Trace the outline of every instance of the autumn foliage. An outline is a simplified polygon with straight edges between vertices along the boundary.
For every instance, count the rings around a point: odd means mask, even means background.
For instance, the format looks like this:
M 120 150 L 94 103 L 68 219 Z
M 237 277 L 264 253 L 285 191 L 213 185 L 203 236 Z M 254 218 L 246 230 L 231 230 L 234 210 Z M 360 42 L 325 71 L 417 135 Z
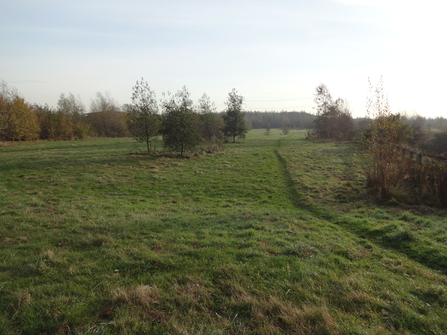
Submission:
M 1 84 L 0 99 L 0 139 L 5 141 L 24 141 L 37 139 L 39 136 L 39 126 L 37 116 L 33 108 L 27 104 L 23 98 L 19 96 L 15 89 L 10 89 L 4 82 Z

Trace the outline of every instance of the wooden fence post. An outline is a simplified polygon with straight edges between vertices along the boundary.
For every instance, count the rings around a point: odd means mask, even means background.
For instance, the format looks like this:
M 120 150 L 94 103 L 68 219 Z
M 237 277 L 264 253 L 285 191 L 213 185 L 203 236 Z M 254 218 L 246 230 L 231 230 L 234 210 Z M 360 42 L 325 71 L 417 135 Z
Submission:
M 422 162 L 422 154 L 421 152 L 417 152 L 416 157 L 416 162 L 421 164 Z

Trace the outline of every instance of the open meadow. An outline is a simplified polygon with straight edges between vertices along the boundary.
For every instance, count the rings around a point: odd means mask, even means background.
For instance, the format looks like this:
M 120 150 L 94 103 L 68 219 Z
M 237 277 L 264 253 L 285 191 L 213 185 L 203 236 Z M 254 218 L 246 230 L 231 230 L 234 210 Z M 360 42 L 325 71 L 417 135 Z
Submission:
M 267 137 L 262 130 L 251 130 L 243 143 L 225 144 L 225 151 L 182 158 L 162 154 L 161 143 L 156 143 L 159 155 L 144 155 L 145 146 L 128 138 L 0 144 L 0 334 L 324 334 L 447 334 L 447 211 L 428 207 L 403 205 L 393 201 L 379 205 L 366 193 L 362 154 L 353 143 L 312 142 L 304 140 L 304 131 L 292 130 L 286 136 L 278 129 L 272 129 Z

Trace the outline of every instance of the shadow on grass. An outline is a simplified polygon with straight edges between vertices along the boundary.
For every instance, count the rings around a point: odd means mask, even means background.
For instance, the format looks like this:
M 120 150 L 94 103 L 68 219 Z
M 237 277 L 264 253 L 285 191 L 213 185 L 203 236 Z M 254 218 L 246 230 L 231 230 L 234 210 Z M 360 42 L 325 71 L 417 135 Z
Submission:
M 325 220 L 331 220 L 335 219 L 335 215 L 323 208 L 307 202 L 304 196 L 297 191 L 300 188 L 304 188 L 304 185 L 300 185 L 293 179 L 291 174 L 288 169 L 287 165 L 287 161 L 281 156 L 276 148 L 274 151 L 281 166 L 283 176 L 285 181 L 288 194 L 293 206 L 299 209 L 307 211 L 311 213 L 316 216 Z
M 417 238 L 411 231 L 381 231 L 374 229 L 368 224 L 362 223 L 363 221 L 345 216 L 345 215 L 334 212 L 331 208 L 321 206 L 317 204 L 312 204 L 298 190 L 305 190 L 306 186 L 293 179 L 288 167 L 286 159 L 275 148 L 275 153 L 281 166 L 289 197 L 295 208 L 307 211 L 316 218 L 335 224 L 360 237 L 385 248 L 400 253 L 413 260 L 423 265 L 435 270 L 440 271 L 444 274 L 447 274 L 447 257 L 443 254 L 442 250 L 437 250 L 436 245 L 432 244 L 429 240 Z M 343 172 L 347 175 L 353 174 L 354 170 L 353 162 L 349 153 L 345 151 L 343 156 L 346 165 Z M 353 198 L 348 201 L 357 201 Z
M 377 229 L 373 229 L 369 224 L 365 224 L 362 220 L 351 219 L 346 217 L 332 222 L 338 225 L 362 238 L 367 239 L 372 242 L 385 248 L 398 252 L 419 263 L 425 266 L 443 273 L 447 275 L 447 258 L 444 253 L 436 248 L 436 245 L 432 244 L 428 239 L 418 238 L 413 232 L 406 230 L 402 231 L 397 230 Z

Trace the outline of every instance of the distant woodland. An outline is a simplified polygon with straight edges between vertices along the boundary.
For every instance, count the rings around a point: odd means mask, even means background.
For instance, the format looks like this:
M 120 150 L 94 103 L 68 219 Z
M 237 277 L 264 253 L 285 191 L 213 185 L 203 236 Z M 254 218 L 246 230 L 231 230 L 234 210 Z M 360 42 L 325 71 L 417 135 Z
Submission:
M 107 93 L 98 92 L 87 108 L 79 97 L 71 93 L 61 94 L 56 107 L 29 102 L 13 87 L 2 81 L 0 85 L 0 141 L 69 140 L 91 137 L 126 137 L 135 136 L 129 126 L 130 117 L 138 104 L 119 104 Z M 240 131 L 236 135 L 243 138 L 246 130 L 253 129 L 266 129 L 266 136 L 272 128 L 288 129 L 309 129 L 309 136 L 317 139 L 340 140 L 354 140 L 368 132 L 369 126 L 374 118 L 352 118 L 346 102 L 340 98 L 333 100 L 325 85 L 320 85 L 315 95 L 316 108 L 312 113 L 301 111 L 245 111 L 238 105 L 238 112 L 242 118 L 239 122 Z M 409 117 L 404 114 L 397 114 L 399 123 L 407 126 L 411 131 L 411 135 L 407 139 L 408 144 L 430 154 L 440 155 L 447 153 L 447 119 L 439 117 L 435 118 L 426 118 L 418 115 Z M 183 87 L 184 102 L 195 123 L 200 123 L 196 143 L 201 136 L 203 142 L 221 140 L 229 133 L 224 134 L 225 124 L 222 120 L 229 110 L 218 112 L 213 104 L 205 94 L 196 104 L 191 101 L 187 89 Z M 147 86 L 146 93 L 153 95 L 150 114 L 160 115 L 161 119 L 153 118 L 152 121 L 161 122 L 175 100 L 167 101 L 160 100 L 161 110 L 159 110 L 155 95 Z M 237 95 L 242 101 L 244 97 Z M 201 116 L 194 119 L 195 114 Z M 177 107 L 181 109 L 182 102 Z
M 282 128 L 287 127 L 291 129 L 307 129 L 312 128 L 315 115 L 302 111 L 299 112 L 295 111 L 286 112 L 288 111 L 282 111 L 278 112 L 274 111 L 263 112 L 259 111 L 249 111 L 245 112 L 245 116 L 247 124 L 251 129 L 262 129 L 267 127 L 274 128 Z

